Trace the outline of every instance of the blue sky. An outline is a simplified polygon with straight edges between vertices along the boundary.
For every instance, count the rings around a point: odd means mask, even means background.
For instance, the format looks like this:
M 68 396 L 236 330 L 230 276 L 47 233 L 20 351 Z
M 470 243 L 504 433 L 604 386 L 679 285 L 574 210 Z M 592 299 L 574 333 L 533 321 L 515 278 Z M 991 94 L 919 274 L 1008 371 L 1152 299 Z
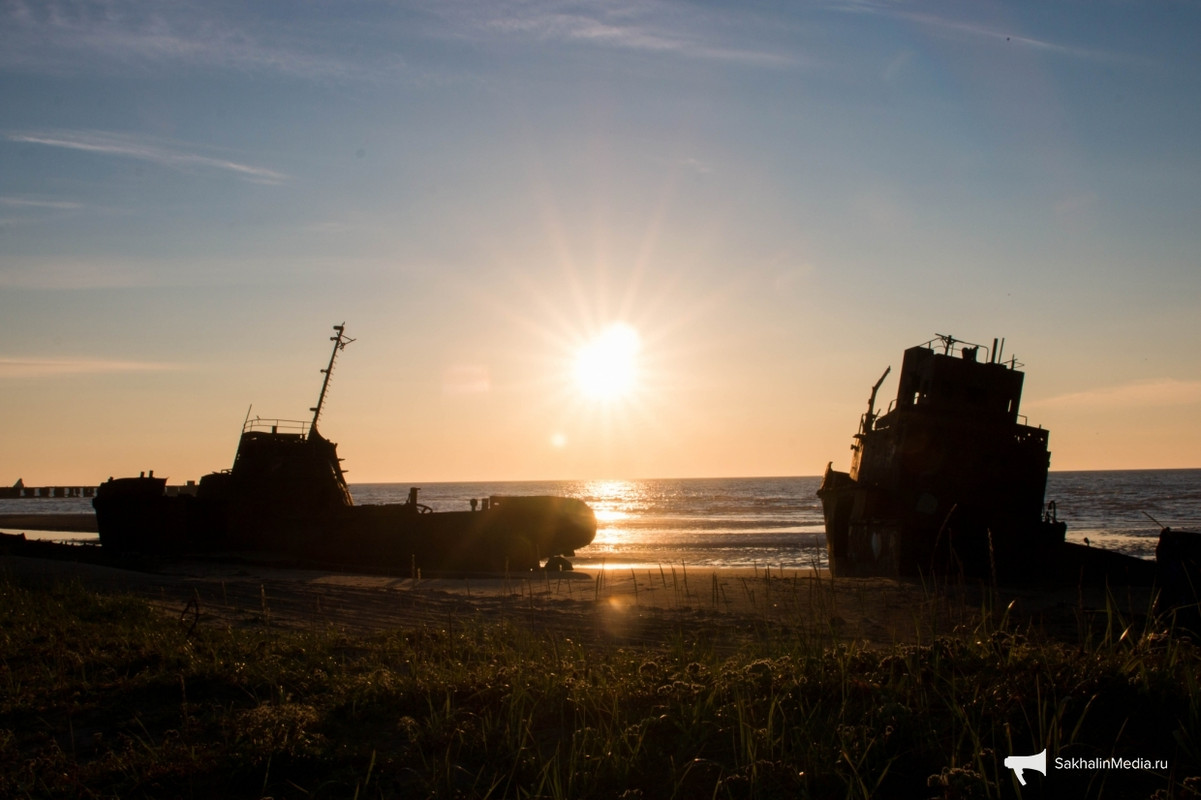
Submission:
M 7 326 L 0 352 L 0 413 L 25 422 L 0 455 L 0 482 L 86 482 L 149 468 L 182 480 L 228 465 L 247 406 L 264 416 L 303 417 L 315 398 L 330 325 L 344 321 L 356 342 L 343 355 L 322 430 L 340 443 L 353 481 L 818 474 L 828 460 L 842 466 L 869 387 L 903 349 L 943 333 L 984 344 L 999 336 L 1027 367 L 1025 414 L 1052 431 L 1053 469 L 1201 466 L 1201 326 L 1197 321 L 1201 204 L 1201 65 L 1193 43 L 1201 16 L 1197 3 L 707 3 L 538 2 L 114 3 L 6 3 L 0 6 L 0 309 Z M 571 381 L 574 354 L 613 321 L 631 325 L 642 337 L 637 390 L 618 400 L 583 397 Z

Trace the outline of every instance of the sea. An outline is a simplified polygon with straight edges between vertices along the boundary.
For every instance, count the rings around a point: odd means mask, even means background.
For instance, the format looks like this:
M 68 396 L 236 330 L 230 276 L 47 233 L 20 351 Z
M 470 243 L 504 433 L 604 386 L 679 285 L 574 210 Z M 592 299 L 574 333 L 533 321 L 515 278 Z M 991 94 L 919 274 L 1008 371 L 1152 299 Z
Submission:
M 433 483 L 420 484 L 419 501 L 437 510 L 467 510 L 471 500 L 504 495 L 560 495 L 581 498 L 595 510 L 599 529 L 593 544 L 579 550 L 572 562 L 578 567 L 625 568 L 751 567 L 790 570 L 826 567 L 825 540 L 821 510 L 816 494 L 821 477 L 788 477 Z M 1051 472 L 1045 499 L 1055 503 L 1057 518 L 1067 523 L 1068 539 L 1151 559 L 1161 526 L 1201 531 L 1201 469 Z M 0 514 L 74 513 L 91 511 L 90 500 L 85 498 L 0 499 Z M 411 483 L 351 484 L 356 504 L 401 503 L 407 498 Z M 41 538 L 76 540 L 95 539 L 95 534 L 45 534 Z

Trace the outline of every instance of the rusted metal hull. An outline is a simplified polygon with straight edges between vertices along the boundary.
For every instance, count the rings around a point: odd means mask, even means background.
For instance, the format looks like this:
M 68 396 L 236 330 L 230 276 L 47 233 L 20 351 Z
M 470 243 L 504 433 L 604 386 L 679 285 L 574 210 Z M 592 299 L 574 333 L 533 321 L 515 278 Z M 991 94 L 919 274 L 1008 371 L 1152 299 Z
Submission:
M 828 467 L 819 494 L 822 502 L 826 526 L 828 559 L 835 576 L 903 576 L 955 574 L 1002 578 L 1009 581 L 1043 580 L 1061 571 L 1059 562 L 1066 529 L 1065 524 L 1050 518 L 1035 517 L 1024 522 L 1007 514 L 993 515 L 962 512 L 952 500 L 944 510 L 928 492 L 900 492 L 862 485 L 849 477 Z
M 889 371 L 876 383 L 852 445 L 851 470 L 839 472 L 829 465 L 818 493 L 823 507 L 830 567 L 835 576 L 965 575 L 1009 582 L 1058 580 L 1083 576 L 1099 581 L 1151 582 L 1154 570 L 1150 563 L 1118 554 L 1089 553 L 1065 543 L 1066 527 L 1044 501 L 1049 464 L 1048 431 L 1026 425 L 1018 415 L 1023 379 L 1015 361 L 1001 362 L 995 339 L 992 351 L 944 336 L 905 351 L 896 398 L 884 414 L 875 413 L 876 393 Z M 982 349 L 987 360 L 977 360 Z
M 241 556 L 332 568 L 367 569 L 391 573 L 478 572 L 522 571 L 536 569 L 554 557 L 569 557 L 593 540 L 596 530 L 595 514 L 584 502 L 572 498 L 541 496 L 491 498 L 488 509 L 423 513 L 411 504 L 399 504 L 331 507 L 315 514 L 313 508 L 288 510 L 281 503 L 240 502 L 239 492 L 231 491 L 223 496 L 202 492 L 195 497 L 122 493 L 123 486 L 104 484 L 94 502 L 102 548 L 113 554 Z

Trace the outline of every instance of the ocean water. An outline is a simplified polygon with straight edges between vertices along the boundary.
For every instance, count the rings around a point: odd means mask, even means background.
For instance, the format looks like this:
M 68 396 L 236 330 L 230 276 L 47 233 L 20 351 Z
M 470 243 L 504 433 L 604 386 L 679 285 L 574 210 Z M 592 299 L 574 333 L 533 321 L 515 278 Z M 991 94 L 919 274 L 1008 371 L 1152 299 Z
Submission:
M 597 516 L 598 530 L 594 542 L 571 559 L 576 566 L 617 566 L 648 565 L 812 567 L 825 564 L 824 525 L 816 491 L 821 482 L 819 477 L 617 480 L 452 484 L 422 484 L 419 500 L 437 510 L 469 509 L 470 499 L 498 495 L 560 495 L 576 497 L 588 503 Z M 392 502 L 407 492 L 408 486 L 372 484 L 351 487 L 357 503 Z
M 646 567 L 738 566 L 794 569 L 826 566 L 823 520 L 816 492 L 820 477 L 802 477 L 509 482 L 420 484 L 420 501 L 437 510 L 467 509 L 471 499 L 499 495 L 563 495 L 581 498 L 595 510 L 598 520 L 597 539 L 572 560 L 577 566 Z M 1046 499 L 1055 502 L 1058 517 L 1068 525 L 1068 538 L 1152 559 L 1160 525 L 1197 530 L 1201 527 L 1201 470 L 1149 470 L 1139 471 L 1051 472 Z M 0 500 L 0 513 L 53 513 L 90 511 L 90 499 Z M 396 503 L 405 501 L 411 484 L 352 484 L 351 490 L 357 504 Z

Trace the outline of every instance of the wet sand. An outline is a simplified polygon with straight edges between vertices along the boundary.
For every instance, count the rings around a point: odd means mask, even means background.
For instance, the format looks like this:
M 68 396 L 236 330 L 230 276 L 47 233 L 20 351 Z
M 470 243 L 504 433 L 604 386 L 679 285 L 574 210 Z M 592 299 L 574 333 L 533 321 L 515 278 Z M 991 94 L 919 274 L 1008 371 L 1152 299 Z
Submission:
M 98 531 L 95 514 L 90 513 L 24 514 L 10 513 L 12 514 L 0 514 L 0 530 L 13 531 L 87 532 L 94 533 Z

